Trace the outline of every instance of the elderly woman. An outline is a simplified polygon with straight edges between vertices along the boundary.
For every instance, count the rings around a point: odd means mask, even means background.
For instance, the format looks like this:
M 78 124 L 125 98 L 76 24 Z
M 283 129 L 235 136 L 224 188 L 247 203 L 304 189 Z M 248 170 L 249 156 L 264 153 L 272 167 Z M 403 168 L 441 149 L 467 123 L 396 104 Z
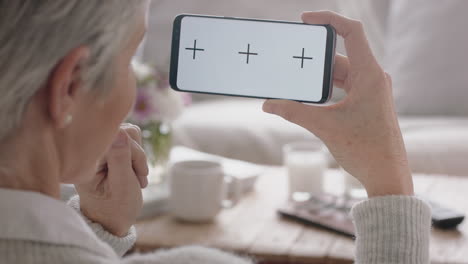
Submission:
M 133 224 L 142 204 L 141 189 L 147 185 L 146 176 L 148 172 L 140 140 L 140 130 L 133 125 L 120 125 L 133 105 L 135 94 L 135 81 L 130 65 L 134 53 L 145 33 L 147 0 L 0 0 L 0 224 L 0 263 L 234 263 L 249 263 L 250 260 L 211 249 L 191 247 L 120 258 L 134 243 L 136 236 Z M 377 63 L 370 49 L 360 23 L 329 12 L 305 13 L 302 17 L 305 23 L 332 24 L 345 40 L 348 57 L 338 56 L 335 67 L 335 84 L 347 91 L 348 97 L 333 106 L 318 107 L 287 101 L 267 101 L 263 107 L 266 112 L 276 114 L 309 130 L 322 139 L 342 166 L 361 181 L 367 190 L 370 199 L 355 206 L 352 212 L 357 230 L 357 246 L 356 259 L 358 263 L 428 263 L 428 239 L 430 227 L 430 210 L 427 205 L 413 197 L 412 178 L 393 105 L 390 79 Z M 61 183 L 74 183 L 80 196 L 65 204 L 59 200 Z

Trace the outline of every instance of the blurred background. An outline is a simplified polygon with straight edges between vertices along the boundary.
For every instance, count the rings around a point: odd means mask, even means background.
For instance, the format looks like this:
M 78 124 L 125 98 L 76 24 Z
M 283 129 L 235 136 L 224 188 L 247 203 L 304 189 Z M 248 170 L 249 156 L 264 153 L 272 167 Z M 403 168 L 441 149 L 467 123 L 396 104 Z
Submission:
M 172 26 L 173 18 L 179 13 L 188 13 L 298 21 L 302 11 L 332 10 L 363 22 L 372 48 L 377 59 L 393 77 L 394 95 L 413 172 L 459 175 L 468 175 L 468 91 L 468 37 L 466 13 L 468 0 L 448 0 L 444 1 L 430 0 L 287 0 L 153 0 L 150 13 L 148 34 L 139 52 L 139 60 L 155 67 L 159 74 L 166 75 L 169 71 Z M 193 95 L 192 104 L 184 109 L 181 115 L 163 128 L 170 130 L 172 144 L 185 146 L 201 151 L 262 164 L 282 165 L 282 146 L 290 142 L 315 139 L 308 131 L 281 119 L 265 114 L 261 110 L 262 100 L 246 99 L 219 96 Z M 337 88 L 334 92 L 334 100 L 338 100 L 344 96 Z M 338 52 L 345 53 L 342 41 L 338 45 Z

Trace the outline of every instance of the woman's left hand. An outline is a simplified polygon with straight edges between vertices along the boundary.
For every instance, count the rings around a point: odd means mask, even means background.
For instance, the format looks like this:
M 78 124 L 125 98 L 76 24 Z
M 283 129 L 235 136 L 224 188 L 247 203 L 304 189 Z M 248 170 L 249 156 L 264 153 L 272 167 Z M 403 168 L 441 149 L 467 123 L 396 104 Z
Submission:
M 103 160 L 100 161 L 98 169 L 92 181 L 88 183 L 75 185 L 80 198 L 80 207 L 83 214 L 92 221 L 101 224 L 106 230 L 114 235 L 121 237 L 125 236 L 135 221 L 141 209 L 142 203 L 142 197 L 141 188 L 146 187 L 148 183 L 147 179 L 148 171 L 146 156 L 141 146 L 141 132 L 138 127 L 128 124 L 123 124 L 120 129 L 116 139 Z

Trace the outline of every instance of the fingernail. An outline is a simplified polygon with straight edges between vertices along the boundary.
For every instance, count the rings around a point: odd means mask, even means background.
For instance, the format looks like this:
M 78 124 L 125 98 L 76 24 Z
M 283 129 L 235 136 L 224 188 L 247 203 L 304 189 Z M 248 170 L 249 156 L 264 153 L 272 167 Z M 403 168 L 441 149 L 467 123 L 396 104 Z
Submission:
M 123 132 L 119 132 L 117 136 L 117 137 L 113 143 L 112 147 L 115 148 L 123 147 L 127 145 L 128 140 L 128 136 Z

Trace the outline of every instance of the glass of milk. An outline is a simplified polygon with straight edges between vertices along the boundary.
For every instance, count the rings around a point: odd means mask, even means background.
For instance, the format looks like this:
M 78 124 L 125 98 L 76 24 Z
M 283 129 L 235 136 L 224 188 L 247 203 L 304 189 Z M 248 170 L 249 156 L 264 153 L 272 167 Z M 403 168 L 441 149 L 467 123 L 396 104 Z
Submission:
M 287 169 L 289 182 L 289 194 L 292 199 L 306 199 L 307 193 L 322 193 L 323 191 L 324 174 L 328 167 L 328 158 L 325 146 L 322 142 L 317 140 L 318 141 L 293 142 L 295 143 L 286 144 L 283 148 L 283 153 L 284 163 Z

